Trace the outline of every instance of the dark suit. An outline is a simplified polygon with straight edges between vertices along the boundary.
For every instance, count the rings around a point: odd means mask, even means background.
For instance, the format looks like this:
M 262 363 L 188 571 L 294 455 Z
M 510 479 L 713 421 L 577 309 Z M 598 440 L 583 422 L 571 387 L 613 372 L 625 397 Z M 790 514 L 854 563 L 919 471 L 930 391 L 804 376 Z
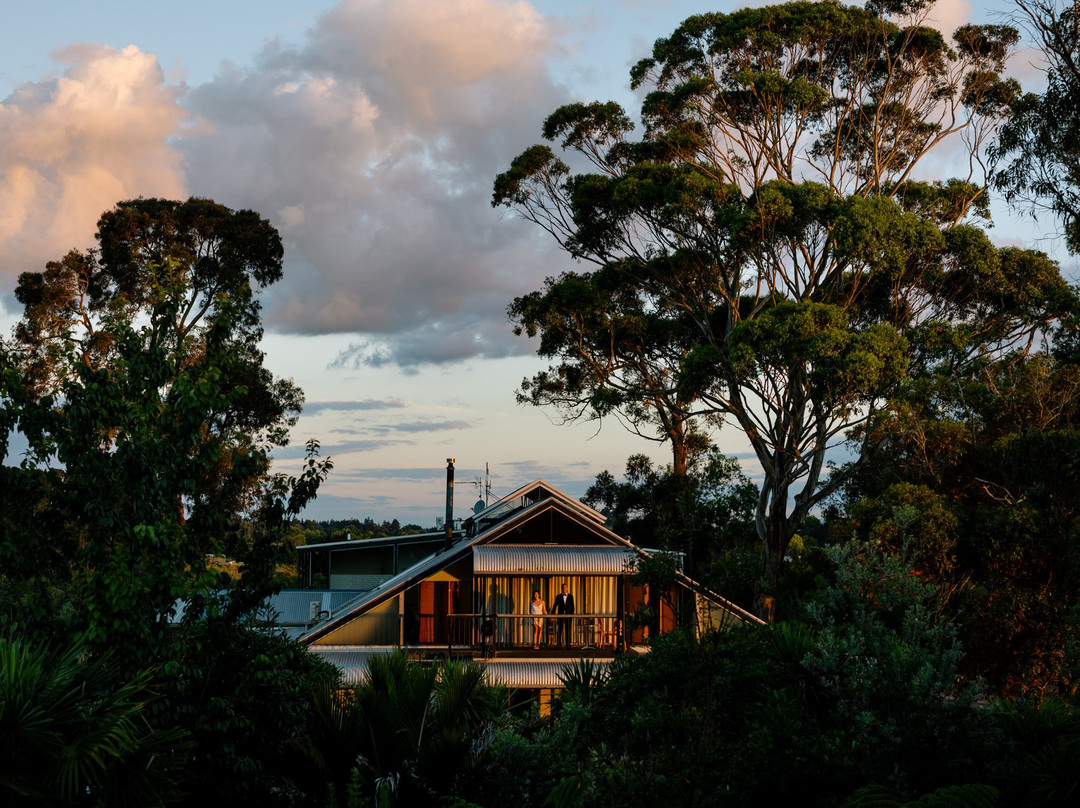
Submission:
M 572 594 L 566 593 L 567 594 L 560 593 L 555 599 L 551 612 L 558 615 L 573 615 L 575 612 L 574 600 Z M 570 626 L 572 620 L 565 618 L 556 620 L 556 632 L 557 644 L 562 645 L 565 638 L 565 645 L 569 648 L 571 635 Z

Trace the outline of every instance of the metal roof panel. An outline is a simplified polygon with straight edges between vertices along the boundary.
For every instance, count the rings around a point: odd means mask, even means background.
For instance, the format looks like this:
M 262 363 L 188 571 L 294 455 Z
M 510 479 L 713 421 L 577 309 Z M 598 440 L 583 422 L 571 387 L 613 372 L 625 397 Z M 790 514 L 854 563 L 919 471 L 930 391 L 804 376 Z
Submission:
M 474 661 L 484 667 L 489 682 L 512 688 L 548 688 L 559 689 L 564 687 L 560 677 L 566 667 L 574 664 L 576 659 L 562 659 L 533 660 L 479 659 Z M 373 656 L 390 653 L 397 649 L 389 646 L 367 647 L 339 646 L 312 646 L 307 650 L 341 669 L 343 683 L 351 687 L 366 681 L 368 660 Z M 604 659 L 592 659 L 593 665 L 606 666 L 611 661 Z
M 472 547 L 474 573 L 511 575 L 516 574 L 543 575 L 622 575 L 635 565 L 637 556 L 633 548 L 609 545 L 508 545 L 486 544 Z

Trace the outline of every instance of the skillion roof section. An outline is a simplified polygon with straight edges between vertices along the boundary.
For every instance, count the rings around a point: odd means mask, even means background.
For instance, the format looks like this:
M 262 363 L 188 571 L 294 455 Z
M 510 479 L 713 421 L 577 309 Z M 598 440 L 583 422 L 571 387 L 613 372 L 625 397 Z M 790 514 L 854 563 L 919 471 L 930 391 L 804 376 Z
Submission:
M 429 543 L 445 538 L 445 531 L 439 531 L 416 534 L 406 534 L 366 539 L 356 539 L 297 546 L 296 552 L 307 552 L 319 550 L 330 550 L 356 548 L 369 548 L 379 546 L 392 546 L 396 544 L 419 543 Z M 459 530 L 454 532 L 456 538 L 461 538 L 464 534 Z

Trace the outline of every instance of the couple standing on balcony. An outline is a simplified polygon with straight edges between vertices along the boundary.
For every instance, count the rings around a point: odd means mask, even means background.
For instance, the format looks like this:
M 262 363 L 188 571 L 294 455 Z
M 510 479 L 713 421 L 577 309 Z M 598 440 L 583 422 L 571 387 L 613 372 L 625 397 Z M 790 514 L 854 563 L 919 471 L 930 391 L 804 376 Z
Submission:
M 534 616 L 533 649 L 538 651 L 543 630 L 544 619 L 540 616 L 549 613 L 545 603 L 541 598 L 539 591 L 534 591 L 530 607 L 530 612 Z M 550 613 L 562 615 L 573 615 L 575 611 L 573 596 L 568 593 L 568 586 L 564 583 L 561 588 L 561 593 L 557 595 Z M 570 622 L 566 620 L 557 620 L 556 625 L 556 645 L 562 645 L 564 640 L 567 648 L 570 643 Z

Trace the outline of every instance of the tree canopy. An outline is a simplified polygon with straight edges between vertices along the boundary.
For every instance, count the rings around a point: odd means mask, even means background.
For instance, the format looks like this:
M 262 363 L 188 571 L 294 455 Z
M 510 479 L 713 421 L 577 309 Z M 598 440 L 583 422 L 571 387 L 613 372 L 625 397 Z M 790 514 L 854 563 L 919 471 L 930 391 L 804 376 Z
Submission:
M 1075 3 L 1060 3 L 1049 0 L 1016 0 L 1020 21 L 1036 39 L 1042 53 L 1046 88 L 1041 94 L 1027 93 L 1016 99 L 1010 119 L 1002 129 L 1000 138 L 992 153 L 1000 163 L 993 183 L 1009 200 L 1030 205 L 1033 215 L 1047 209 L 1060 220 L 1070 252 L 1080 252 L 1080 10 Z
M 26 309 L 11 338 L 0 346 L 0 447 L 5 455 L 16 429 L 28 445 L 18 464 L 0 466 L 0 628 L 40 643 L 36 648 L 77 647 L 83 663 L 111 656 L 118 684 L 135 680 L 155 696 L 135 705 L 141 726 L 169 732 L 178 726 L 191 741 L 179 787 L 194 799 L 263 802 L 273 793 L 294 789 L 298 768 L 288 747 L 315 717 L 307 687 L 334 681 L 337 672 L 285 639 L 254 632 L 249 625 L 256 610 L 277 586 L 275 569 L 288 521 L 312 499 L 331 467 L 311 440 L 303 470 L 296 478 L 272 471 L 271 452 L 286 443 L 302 401 L 302 391 L 266 370 L 258 343 L 262 332 L 255 290 L 281 277 L 281 243 L 275 228 L 256 214 L 197 199 L 182 202 L 143 199 L 120 203 L 100 217 L 96 249 L 69 253 L 40 272 L 22 274 L 15 294 Z M 208 556 L 235 560 L 241 572 L 238 581 L 212 569 Z M 138 746 L 130 746 L 109 767 L 140 765 Z
M 829 473 L 826 460 L 852 427 L 864 426 L 854 452 L 868 462 L 881 438 L 874 426 L 886 417 L 910 380 L 940 366 L 962 364 L 996 352 L 1037 345 L 1053 322 L 1074 308 L 1075 296 L 1045 254 L 995 246 L 976 223 L 987 215 L 985 145 L 1020 90 L 1000 73 L 1018 35 L 1012 27 L 964 25 L 951 38 L 924 24 L 933 2 L 912 0 L 847 6 L 834 2 L 801 2 L 690 17 L 631 70 L 631 86 L 643 93 L 640 140 L 628 115 L 615 103 L 570 104 L 545 120 L 542 134 L 571 156 L 566 163 L 547 144 L 527 148 L 495 182 L 493 203 L 514 209 L 552 234 L 571 256 L 596 268 L 547 280 L 543 292 L 521 298 L 509 308 L 519 330 L 541 335 L 540 352 L 557 364 L 523 385 L 523 396 L 537 404 L 566 403 L 568 392 L 596 413 L 617 408 L 632 421 L 647 407 L 661 423 L 668 410 L 683 419 L 718 418 L 745 434 L 765 475 L 755 519 L 766 557 L 758 611 L 767 616 L 786 546 L 811 509 L 840 488 L 848 471 Z M 926 182 L 924 163 L 946 145 L 962 154 L 963 177 Z M 627 340 L 620 315 L 626 310 L 645 339 Z
M 244 562 L 245 584 L 234 607 L 241 611 L 269 591 L 274 550 L 284 516 L 297 513 L 329 470 L 313 445 L 305 473 L 293 480 L 270 471 L 271 449 L 286 444 L 303 397 L 292 381 L 276 379 L 264 366 L 258 343 L 262 333 L 255 288 L 280 279 L 282 248 L 276 229 L 252 211 L 233 211 L 207 199 L 122 201 L 98 222 L 97 249 L 71 252 L 41 272 L 23 273 L 15 294 L 26 310 L 3 348 L 0 399 L 5 450 L 11 430 L 18 429 L 30 445 L 20 466 L 4 466 L 3 550 L 7 585 L 23 590 L 33 582 L 76 598 L 83 632 L 90 641 L 160 638 L 177 599 L 208 588 L 205 555 L 222 552 Z

